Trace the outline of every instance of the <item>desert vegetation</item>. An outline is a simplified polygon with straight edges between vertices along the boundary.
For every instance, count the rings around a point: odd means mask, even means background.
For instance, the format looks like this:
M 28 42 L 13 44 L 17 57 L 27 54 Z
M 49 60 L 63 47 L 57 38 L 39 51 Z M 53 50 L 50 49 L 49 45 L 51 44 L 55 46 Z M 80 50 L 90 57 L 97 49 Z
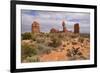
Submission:
M 90 53 L 90 38 L 89 34 L 82 34 L 66 33 L 42 33 L 44 32 L 39 33 L 35 33 L 25 32 L 26 33 L 22 33 L 21 38 L 22 38 L 21 41 L 21 60 L 22 64 L 24 61 L 25 63 L 30 62 L 38 62 L 53 61 L 62 61 L 67 60 L 65 61 L 76 60 L 84 60 L 89 59 Z

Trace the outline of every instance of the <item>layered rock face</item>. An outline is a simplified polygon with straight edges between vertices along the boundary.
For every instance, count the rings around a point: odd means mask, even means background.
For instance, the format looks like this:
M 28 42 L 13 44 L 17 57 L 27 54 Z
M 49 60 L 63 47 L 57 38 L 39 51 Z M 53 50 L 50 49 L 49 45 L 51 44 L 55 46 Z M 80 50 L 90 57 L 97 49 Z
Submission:
M 78 23 L 74 24 L 74 33 L 80 33 L 80 27 Z

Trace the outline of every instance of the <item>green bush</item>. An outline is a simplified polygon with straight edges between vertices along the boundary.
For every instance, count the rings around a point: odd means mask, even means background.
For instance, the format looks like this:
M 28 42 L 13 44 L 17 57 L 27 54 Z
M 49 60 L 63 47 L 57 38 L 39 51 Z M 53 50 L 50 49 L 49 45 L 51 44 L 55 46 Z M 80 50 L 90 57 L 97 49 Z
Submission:
M 22 36 L 22 40 L 32 39 L 31 33 L 27 32 L 25 33 L 23 33 Z
M 84 59 L 82 55 L 82 53 L 79 49 L 81 48 L 74 48 L 74 47 L 70 49 L 67 49 L 67 53 L 66 56 L 69 57 L 69 60 L 75 60 L 80 59 Z
M 84 38 L 82 37 L 80 37 L 78 41 L 82 43 L 84 42 Z
M 26 58 L 26 62 L 39 62 L 40 61 L 38 57 L 36 56 L 31 56 L 33 57 L 28 57 Z
M 38 54 L 50 53 L 51 51 L 51 47 L 46 46 L 42 44 L 38 44 L 37 50 L 38 48 Z
M 90 38 L 90 34 L 80 34 L 81 37 L 86 38 Z
M 33 56 L 37 54 L 37 51 L 36 46 L 34 46 L 27 44 L 23 44 L 25 45 L 21 45 L 21 52 L 22 60 L 29 56 Z
M 36 41 L 36 35 L 32 34 L 32 40 L 35 41 Z
M 50 37 L 50 34 L 46 33 L 46 37 Z
M 61 45 L 61 40 L 60 39 L 55 37 L 56 38 L 51 38 L 51 41 L 53 42 L 49 43 L 49 46 L 53 47 L 57 47 Z
M 45 39 L 43 38 L 38 38 L 36 39 L 37 43 L 44 43 L 45 41 Z

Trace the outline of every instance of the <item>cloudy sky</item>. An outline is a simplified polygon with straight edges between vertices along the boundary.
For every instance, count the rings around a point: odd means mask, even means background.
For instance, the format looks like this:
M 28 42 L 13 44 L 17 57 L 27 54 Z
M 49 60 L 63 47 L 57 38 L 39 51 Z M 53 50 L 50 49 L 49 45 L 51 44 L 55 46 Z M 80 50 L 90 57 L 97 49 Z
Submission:
M 90 14 L 88 13 L 84 13 L 80 12 L 82 13 L 78 12 L 69 12 L 63 11 L 65 12 L 57 11 L 58 12 L 54 11 L 44 11 L 30 10 L 21 10 L 21 23 L 22 25 L 21 29 L 22 27 L 22 32 L 31 32 L 31 26 L 33 21 L 38 21 L 38 22 L 40 25 L 40 30 L 43 32 L 49 32 L 51 28 L 55 28 L 61 30 L 62 30 L 62 21 L 64 20 L 66 24 L 66 28 L 71 31 L 73 31 L 73 28 L 75 23 L 79 23 L 80 25 L 80 32 L 83 33 L 89 33 L 90 31 Z

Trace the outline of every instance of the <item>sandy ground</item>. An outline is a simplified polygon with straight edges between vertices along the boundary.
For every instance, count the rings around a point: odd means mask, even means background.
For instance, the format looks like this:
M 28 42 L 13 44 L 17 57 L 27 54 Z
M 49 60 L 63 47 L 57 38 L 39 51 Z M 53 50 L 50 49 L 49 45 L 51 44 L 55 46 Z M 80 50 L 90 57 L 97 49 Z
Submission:
M 83 42 L 85 43 L 79 43 L 78 41 L 76 45 L 73 45 L 69 42 L 71 44 L 67 45 L 68 42 L 65 42 L 63 41 L 61 46 L 56 49 L 58 50 L 53 51 L 55 50 L 50 51 L 52 52 L 48 54 L 43 54 L 39 56 L 40 61 L 44 62 L 45 61 L 61 61 L 68 60 L 72 57 L 67 56 L 68 51 L 66 50 L 73 48 L 71 47 L 78 48 L 79 48 L 79 51 L 83 54 L 81 56 L 76 59 L 76 60 L 85 59 L 83 58 L 89 59 L 90 49 L 90 44 L 85 41 Z M 87 43 L 87 44 L 86 45 L 86 43 Z

